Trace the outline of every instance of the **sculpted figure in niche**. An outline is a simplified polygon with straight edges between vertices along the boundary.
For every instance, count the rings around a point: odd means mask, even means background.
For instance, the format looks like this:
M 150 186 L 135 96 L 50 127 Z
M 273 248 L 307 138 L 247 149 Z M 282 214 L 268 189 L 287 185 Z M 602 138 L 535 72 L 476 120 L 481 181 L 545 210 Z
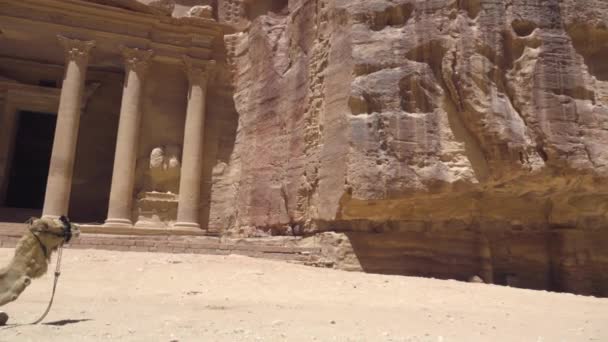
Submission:
M 156 147 L 152 149 L 149 156 L 138 162 L 137 190 L 137 199 L 134 206 L 133 216 L 137 218 L 136 227 L 168 227 L 175 221 L 177 214 L 179 183 L 181 165 L 180 160 L 180 146 L 174 145 Z
M 148 191 L 165 192 L 165 193 L 169 192 L 174 194 L 178 194 L 180 170 L 181 166 L 179 157 L 180 147 L 175 145 L 169 145 L 154 148 L 151 152 L 150 156 L 148 173 L 147 174 L 144 188 Z

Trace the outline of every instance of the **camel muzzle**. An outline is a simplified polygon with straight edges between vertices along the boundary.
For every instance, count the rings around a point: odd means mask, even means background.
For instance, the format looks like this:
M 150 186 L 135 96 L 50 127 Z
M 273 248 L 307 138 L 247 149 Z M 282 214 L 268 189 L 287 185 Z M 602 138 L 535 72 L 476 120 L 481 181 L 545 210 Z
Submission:
M 74 232 L 77 237 L 78 235 L 78 231 L 73 232 L 72 228 L 72 224 L 66 216 L 62 216 L 59 218 L 63 225 L 63 235 L 65 243 L 69 243 L 73 235 Z

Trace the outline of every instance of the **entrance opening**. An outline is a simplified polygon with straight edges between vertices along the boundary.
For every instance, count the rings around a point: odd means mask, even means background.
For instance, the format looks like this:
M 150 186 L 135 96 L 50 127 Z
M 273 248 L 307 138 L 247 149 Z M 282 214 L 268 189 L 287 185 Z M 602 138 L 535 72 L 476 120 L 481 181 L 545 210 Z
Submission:
M 18 115 L 18 124 L 15 139 L 13 155 L 9 176 L 9 181 L 6 194 L 5 206 L 15 208 L 42 209 L 44 201 L 56 122 L 56 115 L 47 113 L 20 111 Z

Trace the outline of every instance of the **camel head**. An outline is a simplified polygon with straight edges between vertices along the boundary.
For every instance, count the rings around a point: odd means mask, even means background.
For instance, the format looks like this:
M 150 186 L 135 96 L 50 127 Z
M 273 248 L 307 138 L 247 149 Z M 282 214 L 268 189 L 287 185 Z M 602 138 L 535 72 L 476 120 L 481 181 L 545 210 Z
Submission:
M 45 251 L 46 256 L 48 257 L 52 251 L 56 250 L 60 246 L 65 243 L 68 243 L 72 237 L 78 237 L 80 233 L 80 229 L 77 225 L 70 222 L 65 216 L 61 216 L 60 218 L 56 219 L 47 218 L 35 219 L 29 228 L 30 232 L 35 236 Z

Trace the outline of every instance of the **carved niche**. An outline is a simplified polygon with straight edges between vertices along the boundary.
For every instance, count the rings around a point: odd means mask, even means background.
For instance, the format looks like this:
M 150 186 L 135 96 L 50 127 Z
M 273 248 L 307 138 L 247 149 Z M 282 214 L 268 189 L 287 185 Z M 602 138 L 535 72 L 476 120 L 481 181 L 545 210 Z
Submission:
M 139 177 L 143 177 L 143 181 L 137 197 L 134 214 L 137 219 L 136 226 L 141 227 L 157 227 L 162 228 L 170 227 L 177 217 L 177 212 L 179 181 L 181 166 L 180 155 L 181 147 L 177 145 L 168 145 L 153 148 L 147 160 L 141 162 L 140 165 L 145 165 L 145 172 L 139 171 Z

